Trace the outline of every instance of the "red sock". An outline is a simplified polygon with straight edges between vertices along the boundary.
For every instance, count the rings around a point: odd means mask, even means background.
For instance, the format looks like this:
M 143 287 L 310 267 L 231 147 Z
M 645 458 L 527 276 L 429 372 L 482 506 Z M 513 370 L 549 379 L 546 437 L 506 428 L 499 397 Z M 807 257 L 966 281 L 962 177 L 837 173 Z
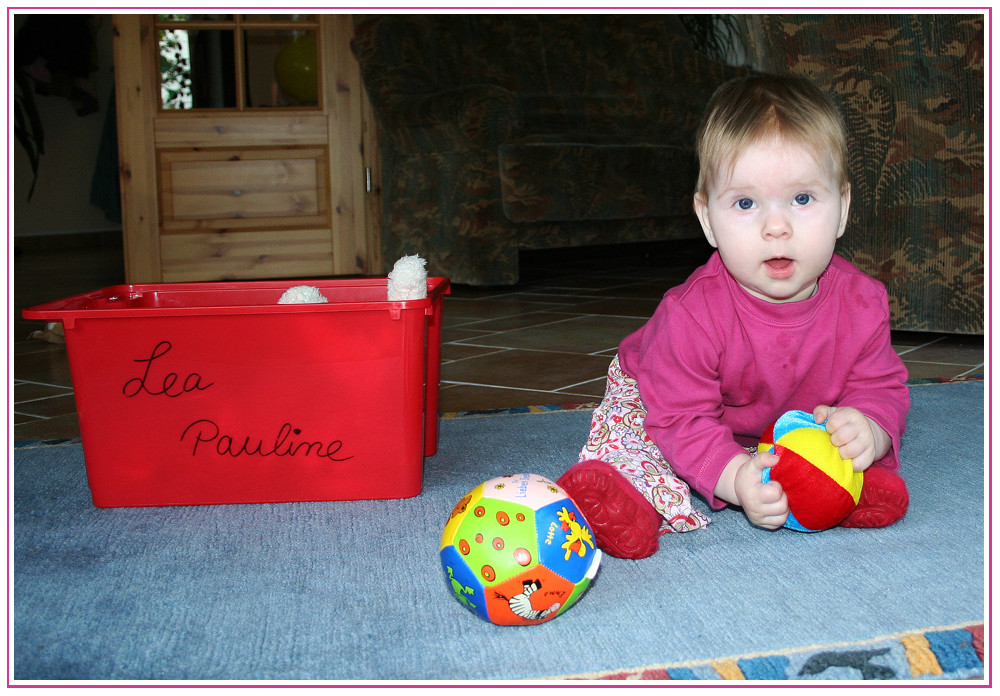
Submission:
M 658 548 L 659 529 L 663 519 L 650 502 L 621 474 L 611 465 L 599 460 L 589 460 L 573 465 L 556 483 L 564 488 L 583 513 L 593 532 L 598 545 L 604 552 L 619 558 L 639 559 L 652 555 Z
M 864 481 L 858 505 L 839 525 L 843 527 L 864 528 L 885 527 L 897 522 L 905 515 L 908 506 L 909 498 L 905 482 L 898 473 L 883 466 L 873 465 L 864 472 Z

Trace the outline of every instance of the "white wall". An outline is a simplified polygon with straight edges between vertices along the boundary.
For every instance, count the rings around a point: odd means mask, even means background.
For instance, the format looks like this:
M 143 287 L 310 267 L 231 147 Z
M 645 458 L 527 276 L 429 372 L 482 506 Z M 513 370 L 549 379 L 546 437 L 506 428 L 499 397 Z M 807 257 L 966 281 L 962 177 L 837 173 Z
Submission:
M 27 196 L 31 182 L 31 168 L 23 148 L 12 139 L 10 146 L 14 151 L 14 235 L 19 236 L 120 229 L 120 224 L 106 218 L 103 210 L 89 202 L 92 177 L 109 100 L 113 91 L 113 64 L 111 15 L 99 15 L 100 25 L 96 31 L 98 69 L 90 75 L 100 110 L 82 117 L 76 115 L 73 105 L 69 100 L 61 97 L 35 95 L 45 134 L 45 153 L 41 158 L 36 188 L 30 202 Z M 25 14 L 15 15 L 14 31 L 20 28 L 25 19 Z M 9 99 L 13 97 L 14 84 L 11 80 Z

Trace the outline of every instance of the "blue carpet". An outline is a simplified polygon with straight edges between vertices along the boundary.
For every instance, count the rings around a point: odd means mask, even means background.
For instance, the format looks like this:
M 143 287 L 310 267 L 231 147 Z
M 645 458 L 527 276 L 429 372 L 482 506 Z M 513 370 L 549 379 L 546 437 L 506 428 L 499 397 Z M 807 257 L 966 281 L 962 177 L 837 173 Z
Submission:
M 496 627 L 478 618 L 450 597 L 437 556 L 441 530 L 455 502 L 478 483 L 499 474 L 529 471 L 555 478 L 572 462 L 587 433 L 590 413 L 565 411 L 442 420 L 439 454 L 426 460 L 423 494 L 408 500 L 98 510 L 91 503 L 79 444 L 25 445 L 14 449 L 14 680 L 408 680 L 561 678 L 767 678 L 859 679 L 964 678 L 983 675 L 981 637 L 987 611 L 984 584 L 984 394 L 982 382 L 915 386 L 902 459 L 912 501 L 904 521 L 883 530 L 835 529 L 816 534 L 754 529 L 737 510 L 717 512 L 706 530 L 663 537 L 657 555 L 637 562 L 606 557 L 589 592 L 562 617 L 535 627 Z

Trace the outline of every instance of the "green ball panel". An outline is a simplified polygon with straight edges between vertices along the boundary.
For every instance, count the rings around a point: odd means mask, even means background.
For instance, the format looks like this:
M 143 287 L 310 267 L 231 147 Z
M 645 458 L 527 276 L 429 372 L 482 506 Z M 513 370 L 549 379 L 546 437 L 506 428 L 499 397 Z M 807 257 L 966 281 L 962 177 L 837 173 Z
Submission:
M 455 533 L 453 544 L 469 566 L 477 573 L 481 582 L 486 586 L 493 585 L 519 573 L 526 568 L 538 563 L 539 557 L 538 541 L 535 529 L 535 512 L 529 508 L 507 501 L 485 498 L 472 501 Z

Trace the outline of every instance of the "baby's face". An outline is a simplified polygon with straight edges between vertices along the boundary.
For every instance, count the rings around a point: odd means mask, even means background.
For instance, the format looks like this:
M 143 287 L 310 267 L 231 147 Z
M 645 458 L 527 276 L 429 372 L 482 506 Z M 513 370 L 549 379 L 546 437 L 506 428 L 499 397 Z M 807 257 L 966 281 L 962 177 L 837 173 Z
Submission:
M 740 285 L 756 297 L 776 303 L 803 300 L 814 295 L 819 277 L 831 260 L 836 242 L 846 227 L 850 198 L 849 189 L 841 192 L 831 156 L 818 159 L 812 151 L 797 144 L 776 139 L 751 145 L 737 158 L 731 172 L 721 171 L 706 193 L 695 195 L 695 209 L 709 242 L 718 249 L 723 262 Z

